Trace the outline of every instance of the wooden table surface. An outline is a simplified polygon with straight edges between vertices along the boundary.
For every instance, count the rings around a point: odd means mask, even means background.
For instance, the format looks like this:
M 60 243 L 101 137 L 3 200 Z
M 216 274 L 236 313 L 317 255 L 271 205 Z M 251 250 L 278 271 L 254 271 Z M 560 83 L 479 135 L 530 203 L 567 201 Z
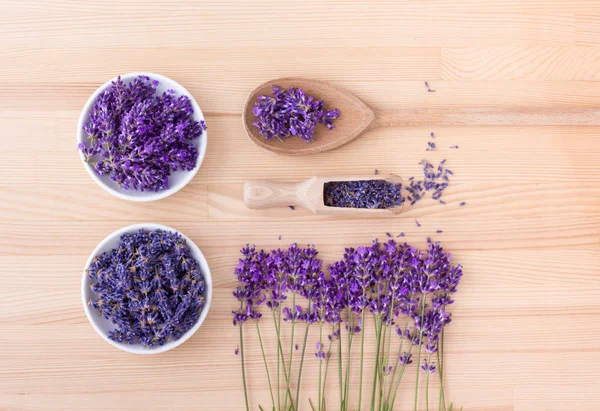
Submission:
M 347 88 L 377 108 L 428 107 L 600 107 L 600 3 L 596 0 L 536 0 L 272 1 L 15 1 L 1 0 L 0 13 L 0 410 L 242 410 L 243 400 L 236 329 L 231 324 L 233 273 L 239 248 L 248 242 L 266 248 L 298 243 L 315 243 L 326 263 L 340 257 L 344 246 L 358 246 L 389 233 L 405 232 L 408 241 L 423 248 L 427 235 L 440 239 L 466 269 L 447 336 L 447 396 L 466 410 L 598 410 L 600 395 L 600 127 L 399 127 L 376 130 L 333 152 L 302 158 L 284 158 L 260 150 L 246 139 L 240 113 L 247 94 L 261 82 L 281 76 L 301 76 L 329 81 Z M 116 229 L 138 222 L 162 223 L 183 231 L 199 245 L 210 263 L 215 288 L 209 316 L 199 332 L 178 349 L 158 356 L 136 356 L 117 350 L 99 338 L 86 319 L 81 305 L 80 282 L 84 262 L 100 240 Z M 111 196 L 96 185 L 82 167 L 76 148 L 76 122 L 87 97 L 108 78 L 132 71 L 152 71 L 174 78 L 192 93 L 204 111 L 209 129 L 208 153 L 197 175 L 184 190 L 165 200 L 147 204 L 130 203 Z M 445 157 L 455 175 L 441 205 L 428 199 L 392 218 L 366 220 L 316 217 L 302 210 L 248 211 L 242 205 L 242 183 L 250 177 L 294 181 L 316 174 L 390 172 L 405 176 L 418 175 L 423 157 L 435 162 Z M 255 335 L 250 331 L 247 343 L 252 410 L 270 402 Z M 316 363 L 311 347 L 306 361 L 303 410 L 308 410 L 307 398 L 316 396 Z M 413 375 L 401 390 L 401 409 L 411 409 Z M 266 321 L 263 326 L 268 350 L 273 351 L 274 332 Z M 428 137 L 433 130 L 438 151 L 426 152 Z M 331 383 L 329 392 L 334 410 L 337 386 Z M 424 81 L 437 91 L 428 94 Z

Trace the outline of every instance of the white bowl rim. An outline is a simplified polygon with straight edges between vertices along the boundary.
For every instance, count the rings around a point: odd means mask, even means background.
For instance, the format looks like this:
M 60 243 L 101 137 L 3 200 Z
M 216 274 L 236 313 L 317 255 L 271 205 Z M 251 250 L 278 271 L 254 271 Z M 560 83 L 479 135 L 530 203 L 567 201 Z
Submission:
M 138 196 L 129 195 L 126 190 L 116 190 L 103 182 L 95 171 L 85 160 L 85 156 L 77 149 L 81 160 L 87 172 L 97 184 L 110 194 L 122 199 L 135 202 L 146 202 L 159 200 L 167 197 L 179 191 L 191 181 L 198 171 L 206 154 L 208 137 L 207 130 L 203 130 L 199 143 L 198 157 L 194 169 L 186 173 L 184 178 L 178 184 L 167 189 L 156 192 L 145 192 L 146 194 Z M 168 86 L 173 85 L 181 89 L 190 99 L 194 112 L 195 117 L 197 113 L 198 120 L 206 121 L 201 109 L 197 102 L 191 93 L 179 83 L 170 78 L 160 74 L 149 72 L 131 72 L 120 76 L 123 81 L 137 78 L 139 76 L 147 76 L 154 80 L 158 80 L 160 83 Z M 108 88 L 112 82 L 117 80 L 119 76 L 116 76 L 98 87 L 86 102 L 81 112 L 78 120 L 77 139 L 78 144 L 84 141 L 83 134 L 83 127 L 90 111 L 99 94 Z
M 127 226 L 113 232 L 103 239 L 95 248 L 86 262 L 83 272 L 81 284 L 81 294 L 84 310 L 87 318 L 94 329 L 104 340 L 115 347 L 127 352 L 135 354 L 157 354 L 165 352 L 175 348 L 187 341 L 200 327 L 206 318 L 211 304 L 212 296 L 212 279 L 209 266 L 202 252 L 192 240 L 180 231 L 164 225 L 153 223 L 141 223 Z M 112 340 L 97 326 L 95 317 L 99 315 L 89 307 L 85 296 L 89 282 L 86 272 L 94 257 L 100 254 L 100 250 L 109 242 L 125 233 L 137 231 L 141 229 L 151 230 L 160 229 L 171 232 L 176 232 L 183 237 L 200 265 L 205 282 L 205 291 L 206 299 L 205 304 L 195 325 L 183 334 L 179 339 L 160 346 L 149 348 L 145 348 L 140 344 L 131 345 L 126 343 L 120 343 Z

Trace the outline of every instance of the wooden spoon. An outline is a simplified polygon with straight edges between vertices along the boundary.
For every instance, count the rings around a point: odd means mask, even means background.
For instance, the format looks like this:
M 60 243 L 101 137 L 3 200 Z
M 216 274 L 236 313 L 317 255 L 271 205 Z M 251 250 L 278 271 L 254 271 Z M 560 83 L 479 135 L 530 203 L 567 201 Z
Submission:
M 592 108 L 489 108 L 397 109 L 379 110 L 371 107 L 345 89 L 322 81 L 292 77 L 273 80 L 262 84 L 251 92 L 245 104 L 243 112 L 243 124 L 250 139 L 258 146 L 281 155 L 296 156 L 314 154 L 331 150 L 352 141 L 364 133 L 375 128 L 391 126 L 451 126 L 474 125 L 500 125 L 504 126 L 523 125 L 555 126 L 560 125 L 600 125 L 600 109 Z M 340 109 L 340 117 L 333 122 L 335 127 L 332 131 L 319 124 L 315 129 L 315 142 L 308 143 L 298 137 L 291 136 L 282 141 L 276 138 L 266 139 L 258 133 L 258 129 L 251 124 L 256 121 L 253 111 L 257 98 L 261 95 L 270 95 L 274 84 L 285 89 L 292 87 L 302 88 L 308 95 L 324 100 L 326 109 Z
M 396 185 L 402 182 L 399 176 L 391 174 L 378 174 L 380 175 L 358 176 L 344 175 L 314 176 L 305 181 L 297 183 L 286 183 L 258 180 L 245 182 L 244 189 L 244 203 L 247 208 L 254 209 L 265 209 L 277 207 L 302 207 L 311 211 L 315 214 L 354 215 L 368 216 L 373 215 L 394 215 L 401 211 L 402 206 L 383 209 L 345 208 L 326 206 L 324 202 L 324 186 L 326 182 L 338 181 L 385 180 Z

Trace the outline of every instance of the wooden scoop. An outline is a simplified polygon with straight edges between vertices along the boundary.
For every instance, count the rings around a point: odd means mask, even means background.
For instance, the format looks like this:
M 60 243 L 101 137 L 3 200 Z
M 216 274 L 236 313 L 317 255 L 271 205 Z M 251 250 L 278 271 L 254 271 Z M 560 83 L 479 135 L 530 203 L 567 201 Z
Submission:
M 401 211 L 403 205 L 385 209 L 375 209 L 332 207 L 324 205 L 324 186 L 326 182 L 340 181 L 385 180 L 394 184 L 402 183 L 402 179 L 398 175 L 388 174 L 364 176 L 335 175 L 323 176 L 314 176 L 305 181 L 297 183 L 286 183 L 258 180 L 245 182 L 244 189 L 244 203 L 247 208 L 254 209 L 265 209 L 279 207 L 303 207 L 317 214 L 348 215 L 359 215 L 363 216 L 376 215 L 394 215 Z
M 294 156 L 314 154 L 331 150 L 351 141 L 368 131 L 379 127 L 396 126 L 451 126 L 474 125 L 501 125 L 505 126 L 522 125 L 554 126 L 561 125 L 600 125 L 600 108 L 492 108 L 397 109 L 379 110 L 371 107 L 345 89 L 322 81 L 299 78 L 281 78 L 264 83 L 251 92 L 245 104 L 243 112 L 243 124 L 250 139 L 258 146 L 278 154 Z M 332 131 L 319 123 L 315 129 L 315 141 L 308 143 L 298 137 L 291 136 L 282 141 L 276 138 L 267 139 L 258 133 L 258 129 L 251 124 L 256 121 L 253 111 L 257 98 L 261 95 L 270 95 L 274 84 L 285 89 L 293 87 L 302 88 L 308 95 L 324 100 L 326 109 L 340 109 L 340 117 L 333 123 L 335 127 Z

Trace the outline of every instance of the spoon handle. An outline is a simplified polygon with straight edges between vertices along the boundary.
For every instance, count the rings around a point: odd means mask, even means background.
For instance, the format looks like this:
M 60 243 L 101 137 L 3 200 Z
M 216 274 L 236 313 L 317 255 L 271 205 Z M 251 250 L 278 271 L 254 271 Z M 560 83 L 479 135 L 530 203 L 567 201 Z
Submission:
M 401 109 L 379 110 L 375 111 L 375 118 L 371 128 L 394 126 L 461 126 L 466 125 L 526 126 L 530 125 L 545 126 L 578 125 L 600 125 L 600 108 L 501 108 L 484 107 L 480 108 L 452 108 L 430 109 Z
M 298 194 L 304 183 L 283 183 L 259 180 L 253 181 L 246 181 L 244 185 L 244 203 L 247 208 L 252 209 L 265 209 L 277 207 L 298 206 L 304 206 L 304 203 Z

